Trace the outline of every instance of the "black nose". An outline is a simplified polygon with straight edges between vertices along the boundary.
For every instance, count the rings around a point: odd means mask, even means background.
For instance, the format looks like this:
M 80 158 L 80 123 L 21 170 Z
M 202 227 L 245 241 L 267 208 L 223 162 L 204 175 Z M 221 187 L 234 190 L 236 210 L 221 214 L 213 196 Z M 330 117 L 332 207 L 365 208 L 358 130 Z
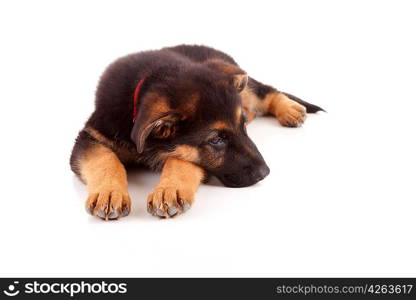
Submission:
M 253 165 L 244 167 L 243 169 L 239 169 L 232 173 L 228 173 L 218 177 L 222 182 L 225 186 L 232 187 L 244 187 L 252 185 L 265 178 L 270 172 L 269 168 L 264 162 L 259 165 L 255 166 Z
M 253 178 L 256 182 L 261 180 L 265 178 L 270 172 L 270 170 L 267 165 L 264 164 L 255 169 L 252 176 Z

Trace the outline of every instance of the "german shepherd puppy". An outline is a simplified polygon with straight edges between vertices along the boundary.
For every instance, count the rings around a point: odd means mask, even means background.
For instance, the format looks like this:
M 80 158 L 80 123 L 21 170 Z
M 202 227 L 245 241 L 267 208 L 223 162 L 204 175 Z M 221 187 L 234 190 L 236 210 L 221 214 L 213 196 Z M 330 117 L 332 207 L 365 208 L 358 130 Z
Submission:
M 147 202 L 148 212 L 159 217 L 172 217 L 184 212 L 192 205 L 197 188 L 210 174 L 216 177 L 227 187 L 243 187 L 252 185 L 269 175 L 269 169 L 255 145 L 248 136 L 245 125 L 257 116 L 272 115 L 284 126 L 297 127 L 303 124 L 307 113 L 314 113 L 323 109 L 286 93 L 281 92 L 248 76 L 229 55 L 209 47 L 181 45 L 154 51 L 141 52 L 120 58 L 110 65 L 101 77 L 96 93 L 95 110 L 76 139 L 70 161 L 71 169 L 87 184 L 88 194 L 86 209 L 91 214 L 105 220 L 112 220 L 128 215 L 132 206 L 127 187 L 127 177 L 124 165 L 133 163 L 145 165 L 154 170 L 162 170 L 160 182 L 149 196 Z

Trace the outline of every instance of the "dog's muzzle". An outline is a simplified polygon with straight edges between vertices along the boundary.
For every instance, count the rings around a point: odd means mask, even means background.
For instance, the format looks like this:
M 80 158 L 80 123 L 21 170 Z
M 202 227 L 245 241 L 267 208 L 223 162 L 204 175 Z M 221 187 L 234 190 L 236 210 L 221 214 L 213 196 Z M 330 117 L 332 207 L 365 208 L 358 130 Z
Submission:
M 265 163 L 258 166 L 248 166 L 244 167 L 240 170 L 231 173 L 227 173 L 219 177 L 220 181 L 227 187 L 243 187 L 250 186 L 260 181 L 266 177 L 270 172 L 269 167 Z

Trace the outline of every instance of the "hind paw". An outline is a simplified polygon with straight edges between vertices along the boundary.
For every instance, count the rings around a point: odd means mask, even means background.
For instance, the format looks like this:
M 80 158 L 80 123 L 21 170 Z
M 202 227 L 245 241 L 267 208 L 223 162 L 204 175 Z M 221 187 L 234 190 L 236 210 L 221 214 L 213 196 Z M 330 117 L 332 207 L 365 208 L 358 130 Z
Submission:
M 269 112 L 276 117 L 279 122 L 282 126 L 291 127 L 299 127 L 305 122 L 307 115 L 306 107 L 300 104 L 295 101 L 290 99 L 285 95 L 281 93 L 276 93 L 278 94 L 274 94 L 270 101 L 269 108 Z
M 307 117 L 306 110 L 304 106 L 299 104 L 294 101 L 290 100 L 293 103 L 285 103 L 283 108 L 281 108 L 279 113 L 276 117 L 281 125 L 288 127 L 300 127 L 305 121 Z

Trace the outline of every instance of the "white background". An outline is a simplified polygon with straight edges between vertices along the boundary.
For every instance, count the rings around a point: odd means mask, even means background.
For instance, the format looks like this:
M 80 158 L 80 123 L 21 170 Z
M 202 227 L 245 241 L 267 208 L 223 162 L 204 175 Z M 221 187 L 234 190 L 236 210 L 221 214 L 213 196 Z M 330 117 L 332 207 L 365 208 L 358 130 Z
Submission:
M 416 90 L 415 5 L 412 1 L 178 1 L 2 1 L 0 9 L 1 50 L 0 61 L 1 141 L 0 276 L 18 276 L 416 276 L 415 110 Z M 272 118 L 259 119 L 249 126 L 249 134 L 257 144 L 271 169 L 271 174 L 262 182 L 249 188 L 231 189 L 212 184 L 200 186 L 195 206 L 184 215 L 170 220 L 161 220 L 146 214 L 145 199 L 158 180 L 158 174 L 137 170 L 129 175 L 129 190 L 134 202 L 131 216 L 115 222 L 103 222 L 88 215 L 84 210 L 86 188 L 71 172 L 68 161 L 74 138 L 93 109 L 95 86 L 104 68 L 117 57 L 133 52 L 173 45 L 181 43 L 206 44 L 230 53 L 252 77 L 326 108 L 328 112 L 310 116 L 303 128 L 283 128 Z

